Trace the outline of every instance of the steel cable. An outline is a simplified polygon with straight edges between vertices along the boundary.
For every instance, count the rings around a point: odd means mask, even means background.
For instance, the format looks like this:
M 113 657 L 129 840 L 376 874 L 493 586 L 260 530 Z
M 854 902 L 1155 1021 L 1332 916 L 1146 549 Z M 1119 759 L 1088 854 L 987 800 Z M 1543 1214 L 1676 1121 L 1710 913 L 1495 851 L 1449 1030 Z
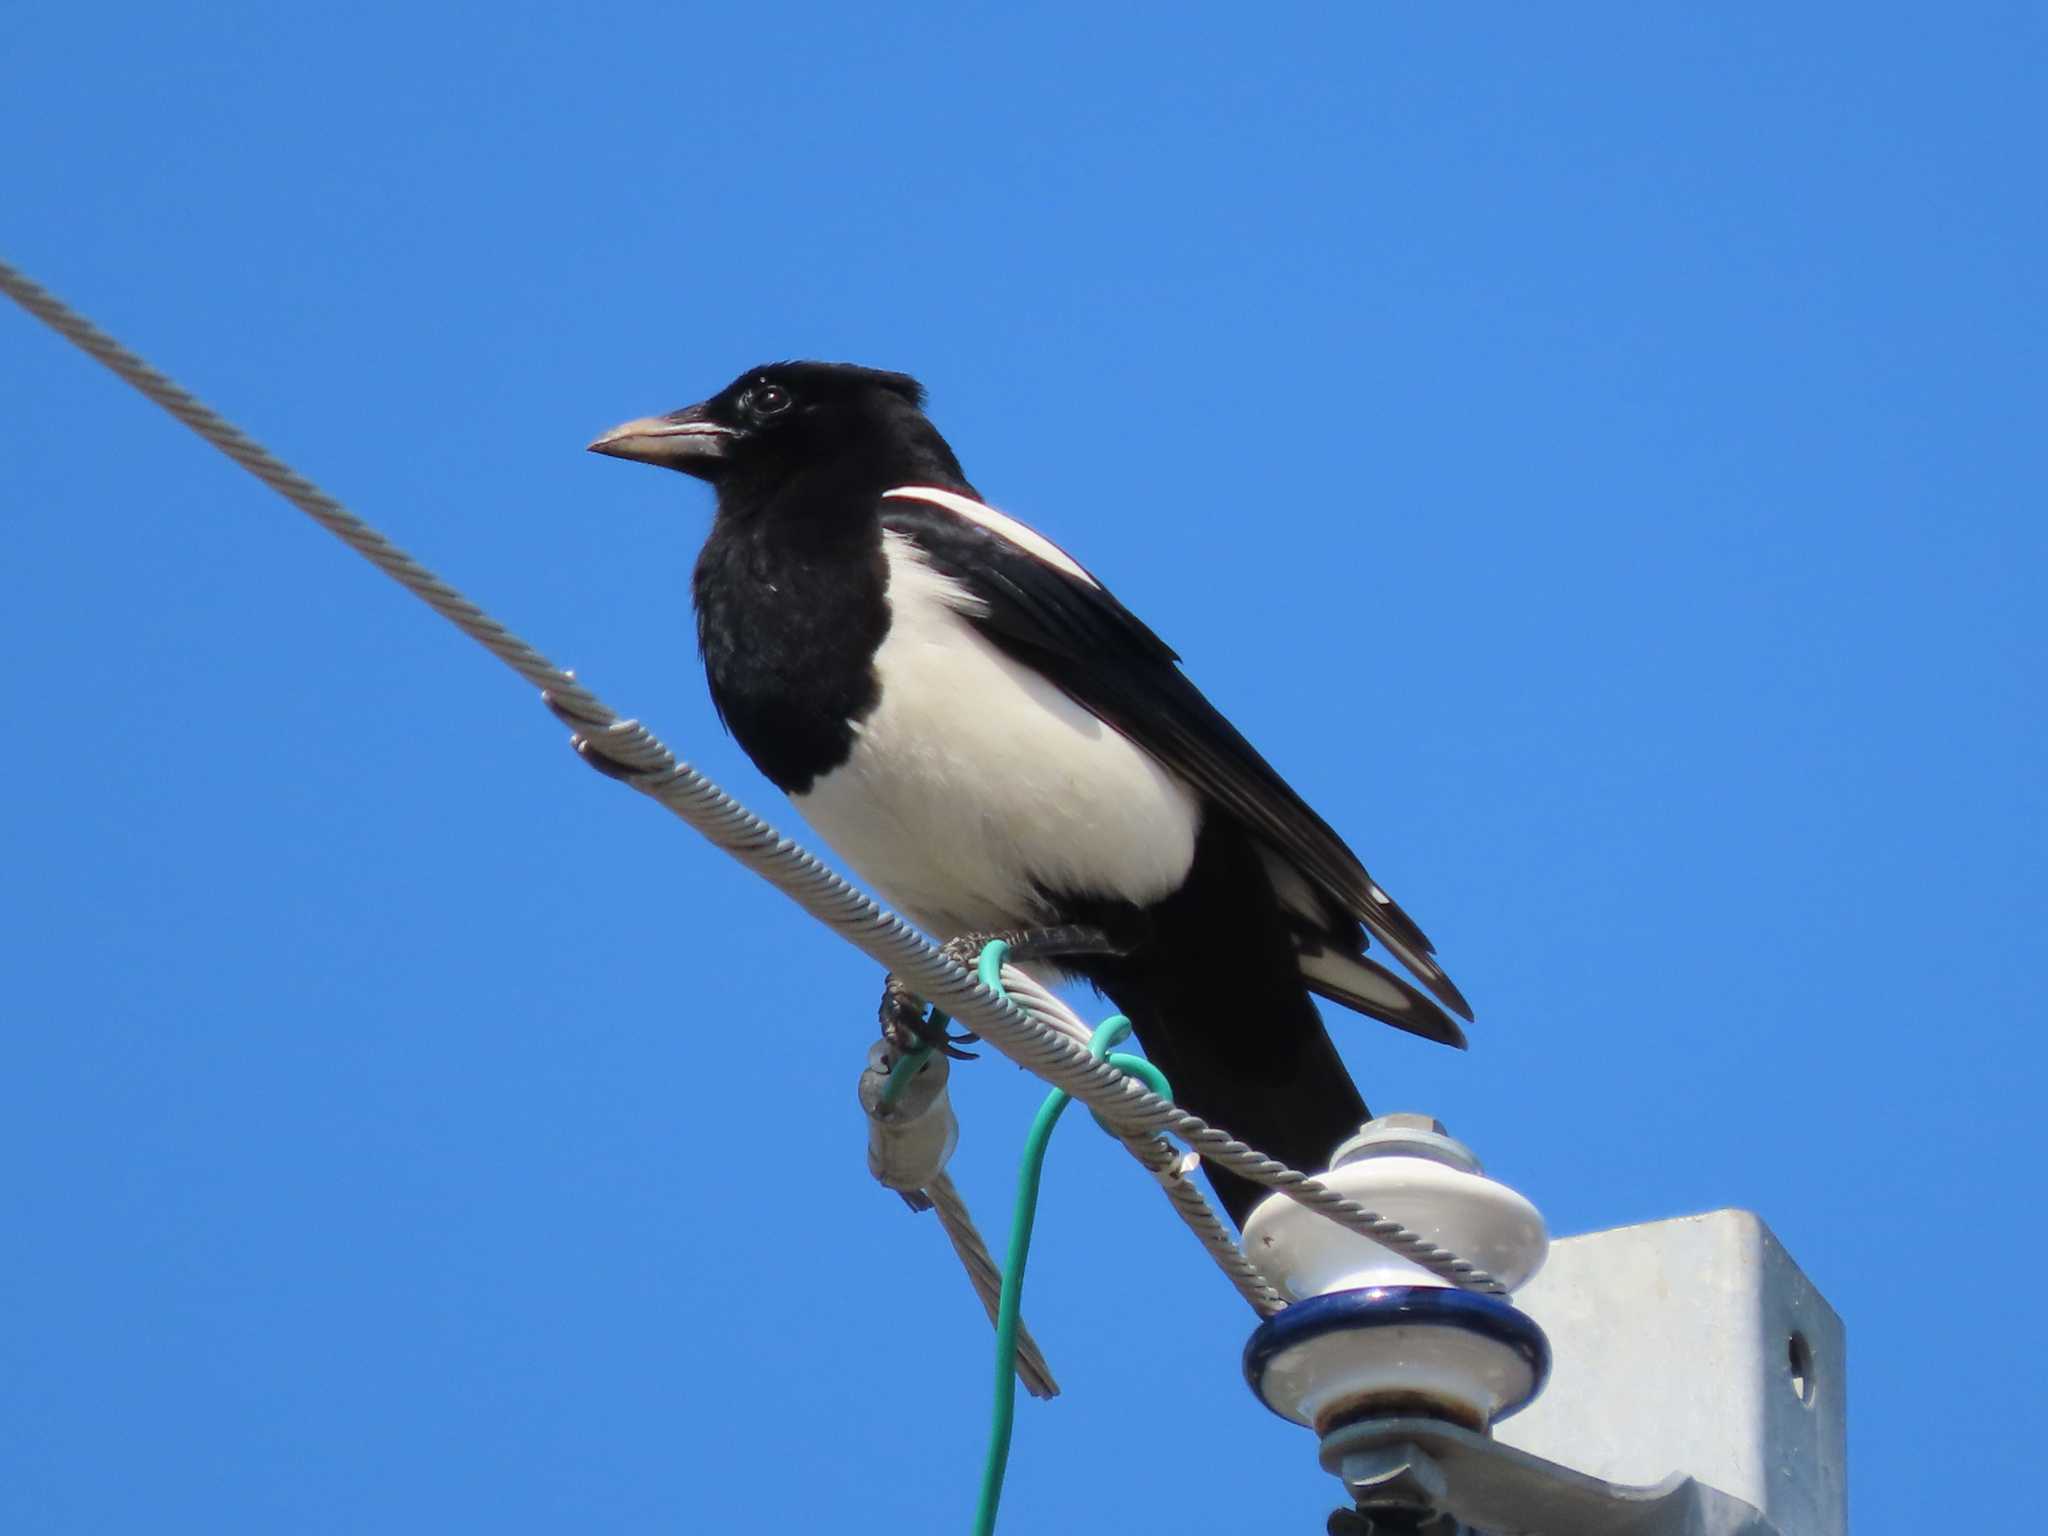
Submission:
M 622 718 L 584 686 L 345 507 L 15 268 L 0 260 L 0 291 L 138 390 L 419 597 L 542 692 L 551 709 L 572 723 L 579 751 L 631 770 L 622 780 L 663 805 L 1011 1059 L 1089 1106 L 1122 1137 L 1170 1133 L 1216 1164 L 1275 1191 L 1388 1248 L 1455 1286 L 1498 1295 L 1504 1289 L 1480 1268 L 1186 1113 L 1101 1061 L 1025 1008 L 997 996 L 920 935 L 686 764 L 636 720 Z

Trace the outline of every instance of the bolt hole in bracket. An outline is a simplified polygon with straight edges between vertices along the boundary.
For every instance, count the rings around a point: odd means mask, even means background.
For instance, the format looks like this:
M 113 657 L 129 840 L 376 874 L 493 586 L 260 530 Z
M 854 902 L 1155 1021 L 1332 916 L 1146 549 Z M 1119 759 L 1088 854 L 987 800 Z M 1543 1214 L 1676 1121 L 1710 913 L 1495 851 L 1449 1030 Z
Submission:
M 1812 1348 L 1804 1333 L 1796 1330 L 1789 1335 L 1787 1349 L 1788 1381 L 1792 1391 L 1802 1404 L 1812 1407 L 1816 1394 L 1815 1365 Z

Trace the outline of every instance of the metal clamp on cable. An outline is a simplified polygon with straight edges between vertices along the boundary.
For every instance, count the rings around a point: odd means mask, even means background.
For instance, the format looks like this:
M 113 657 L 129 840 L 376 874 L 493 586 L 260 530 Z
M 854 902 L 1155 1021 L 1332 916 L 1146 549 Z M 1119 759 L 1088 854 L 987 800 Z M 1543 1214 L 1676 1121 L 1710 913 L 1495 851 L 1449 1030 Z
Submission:
M 878 1040 L 871 1048 L 858 1085 L 859 1100 L 869 1119 L 868 1167 L 878 1182 L 901 1193 L 915 1209 L 928 1209 L 931 1201 L 922 1193 L 942 1176 L 958 1140 L 959 1129 L 947 1092 L 949 1065 L 942 1053 L 920 1050 L 898 1058 L 887 1042 Z
M 992 1324 L 998 1324 L 1003 1275 L 973 1222 L 964 1200 L 945 1169 L 959 1137 L 947 1090 L 950 1067 L 944 1055 L 922 1047 L 899 1056 L 886 1040 L 872 1045 L 857 1091 L 869 1124 L 869 1168 L 878 1182 L 898 1192 L 913 1211 L 933 1210 Z M 1020 1320 L 1016 1327 L 1012 1359 L 1017 1379 L 1037 1398 L 1051 1398 L 1059 1389 L 1037 1345 Z

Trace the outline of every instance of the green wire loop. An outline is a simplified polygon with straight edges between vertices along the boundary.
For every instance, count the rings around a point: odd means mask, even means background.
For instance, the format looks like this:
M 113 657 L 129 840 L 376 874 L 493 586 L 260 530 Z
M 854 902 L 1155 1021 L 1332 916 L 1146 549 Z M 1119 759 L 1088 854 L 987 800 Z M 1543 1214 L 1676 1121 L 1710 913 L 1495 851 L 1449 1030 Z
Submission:
M 1013 1365 L 1020 1322 L 1023 1277 L 1035 1221 L 1036 1206 L 1051 1135 L 1071 1098 L 1064 1090 L 1052 1089 L 1042 1103 L 1028 1132 L 1021 1162 L 1007 1258 L 1002 1277 L 996 1323 L 996 1360 L 994 1409 L 974 1528 L 975 1536 L 993 1536 L 1014 1430 L 1016 1380 Z M 1157 1067 L 1142 1057 L 1109 1049 L 1129 1036 L 1133 1025 L 1121 1013 L 1104 1021 L 1090 1036 L 1090 1055 L 1136 1078 L 1161 1097 L 1171 1099 L 1170 1083 Z M 919 1046 L 905 1053 L 892 1067 L 878 1099 L 883 1107 L 893 1104 L 934 1053 L 933 1047 Z M 978 980 L 999 996 L 1006 996 L 1000 974 L 1011 947 L 1005 940 L 995 939 L 982 948 L 977 967 Z M 943 1032 L 951 1020 L 934 1006 L 927 1019 L 932 1029 Z
M 934 1054 L 933 1047 L 920 1045 L 905 1053 L 891 1068 L 878 1096 L 878 1106 L 885 1109 L 893 1105 Z M 949 1023 L 948 1017 L 934 1007 L 929 1016 L 929 1026 L 942 1032 Z
M 1044 1163 L 1053 1130 L 1071 1098 L 1064 1090 L 1052 1089 L 1040 1106 L 1027 1136 L 1020 1168 L 1007 1259 L 1003 1272 L 997 1317 L 994 1409 L 974 1528 L 975 1536 L 993 1536 L 1014 1429 L 1016 1383 L 1014 1361 L 1021 1309 L 1023 1277 L 1033 1230 Z M 1120 1014 L 1105 1020 L 1091 1035 L 1090 1054 L 1139 1079 L 1163 1098 L 1171 1098 L 1169 1083 L 1158 1068 L 1142 1057 L 1109 1050 L 1131 1033 L 1131 1022 Z M 999 995 L 1004 995 L 999 975 L 1010 946 L 996 939 L 981 951 L 978 978 Z

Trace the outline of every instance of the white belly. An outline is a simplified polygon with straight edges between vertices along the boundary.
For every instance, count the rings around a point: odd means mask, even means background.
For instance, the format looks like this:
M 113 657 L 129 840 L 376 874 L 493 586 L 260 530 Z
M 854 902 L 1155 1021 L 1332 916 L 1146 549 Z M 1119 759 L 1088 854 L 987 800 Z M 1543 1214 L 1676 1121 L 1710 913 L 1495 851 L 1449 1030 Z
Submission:
M 1147 903 L 1176 889 L 1189 869 L 1201 812 L 1197 797 L 1141 750 L 983 638 L 962 614 L 975 602 L 960 586 L 929 568 L 911 541 L 893 532 L 883 535 L 893 622 L 875 661 L 881 691 L 879 706 L 856 726 L 851 758 L 794 800 L 808 821 L 892 905 L 936 936 L 1028 925 L 1048 918 L 1040 888 Z

